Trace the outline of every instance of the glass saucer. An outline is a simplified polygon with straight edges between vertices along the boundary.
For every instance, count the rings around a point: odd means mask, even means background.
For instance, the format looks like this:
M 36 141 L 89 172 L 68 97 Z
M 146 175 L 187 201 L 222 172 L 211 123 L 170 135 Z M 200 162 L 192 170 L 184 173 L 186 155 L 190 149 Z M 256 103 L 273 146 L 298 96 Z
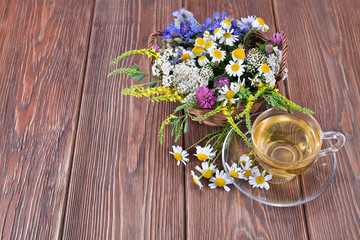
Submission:
M 269 183 L 271 189 L 267 190 L 258 188 L 252 188 L 247 181 L 240 179 L 232 179 L 233 184 L 236 188 L 247 196 L 261 203 L 268 205 L 280 207 L 288 207 L 300 205 L 310 201 L 316 198 L 327 189 L 335 175 L 336 165 L 336 155 L 334 153 L 327 156 L 317 158 L 313 164 L 304 172 L 300 175 L 286 182 L 277 184 Z M 222 156 L 222 162 L 226 173 L 230 176 L 229 169 L 227 168 L 225 162 L 231 166 L 236 161 L 236 164 L 240 155 L 249 153 L 250 150 L 243 141 L 241 137 L 232 130 L 228 134 L 224 142 Z M 250 135 L 245 125 L 245 123 L 242 119 L 237 125 L 249 139 Z M 324 139 L 322 148 L 330 147 L 333 144 L 328 140 Z M 261 113 L 251 115 L 252 122 Z

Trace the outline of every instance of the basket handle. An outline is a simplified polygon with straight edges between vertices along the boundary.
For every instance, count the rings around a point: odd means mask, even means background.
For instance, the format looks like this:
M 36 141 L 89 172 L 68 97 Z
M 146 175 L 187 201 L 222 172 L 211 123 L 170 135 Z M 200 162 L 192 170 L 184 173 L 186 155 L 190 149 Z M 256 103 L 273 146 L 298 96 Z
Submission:
M 282 40 L 282 56 L 280 64 L 279 73 L 278 75 L 281 75 L 281 81 L 284 75 L 285 71 L 285 70 L 287 66 L 287 62 L 288 44 L 288 40 L 287 35 L 283 32 L 281 32 Z
M 149 37 L 148 42 L 148 48 L 150 48 L 157 43 L 156 42 L 157 37 L 163 36 L 162 35 L 162 31 L 155 31 L 157 32 L 153 32 Z

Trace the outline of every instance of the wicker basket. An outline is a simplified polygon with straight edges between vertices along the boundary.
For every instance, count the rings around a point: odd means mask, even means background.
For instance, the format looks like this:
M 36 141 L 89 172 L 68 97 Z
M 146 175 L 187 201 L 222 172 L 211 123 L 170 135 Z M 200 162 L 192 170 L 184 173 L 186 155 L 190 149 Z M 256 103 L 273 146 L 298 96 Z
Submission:
M 276 88 L 282 80 L 285 72 L 287 61 L 288 40 L 286 34 L 282 32 L 282 55 L 279 72 L 276 77 Z M 222 127 L 227 125 L 227 119 L 223 113 L 220 112 L 204 120 L 198 122 L 205 124 L 209 126 L 218 126 Z M 256 46 L 256 42 L 263 43 L 267 40 L 270 40 L 264 33 L 257 31 L 251 35 L 248 44 L 252 47 Z M 189 116 L 193 119 L 197 117 L 201 116 L 213 110 L 214 109 L 207 109 L 199 107 L 193 109 Z M 158 31 L 151 34 L 148 40 L 148 47 L 150 48 L 156 43 L 156 39 L 162 35 L 162 31 Z M 250 112 L 251 114 L 256 112 L 264 102 L 264 99 L 258 99 L 254 104 Z M 241 106 L 234 110 L 233 116 L 234 116 L 242 112 L 245 108 L 245 106 Z M 154 63 L 154 59 L 152 59 L 152 64 Z

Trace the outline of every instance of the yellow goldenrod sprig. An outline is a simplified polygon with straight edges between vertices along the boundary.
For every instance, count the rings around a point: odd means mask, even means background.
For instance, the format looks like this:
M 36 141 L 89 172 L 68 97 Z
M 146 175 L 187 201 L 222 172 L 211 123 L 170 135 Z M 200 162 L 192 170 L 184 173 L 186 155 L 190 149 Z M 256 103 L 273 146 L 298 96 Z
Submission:
M 129 51 L 124 53 L 115 59 L 110 63 L 110 66 L 114 65 L 122 59 L 130 55 L 137 54 L 147 55 L 148 57 L 149 58 L 154 57 L 156 60 L 159 56 L 159 54 L 155 49 L 151 48 L 152 49 L 138 49 Z
M 223 110 L 227 108 L 225 107 L 224 107 L 221 105 L 219 106 L 212 111 L 209 112 L 201 116 L 194 118 L 195 121 L 202 121 L 208 118 L 209 117 L 210 117 Z
M 171 116 L 169 116 L 162 122 L 159 132 L 159 141 L 162 145 L 163 144 L 164 138 L 164 133 L 165 127 L 171 123 L 172 119 L 176 118 L 178 117 L 172 114 L 169 115 Z
M 231 109 L 222 112 L 226 115 L 227 120 L 231 127 L 237 134 L 241 136 L 243 140 L 246 144 L 248 146 L 251 148 L 252 148 L 252 145 L 250 141 L 245 135 L 238 127 L 235 123 L 232 117 L 232 113 Z
M 143 86 L 147 84 L 142 84 L 140 85 L 136 85 L 129 87 L 131 88 L 126 88 L 122 90 L 122 94 L 127 95 L 131 95 L 137 97 L 149 97 L 153 95 L 164 95 L 166 96 L 177 95 L 177 92 L 175 88 L 171 88 L 162 86 L 145 88 Z

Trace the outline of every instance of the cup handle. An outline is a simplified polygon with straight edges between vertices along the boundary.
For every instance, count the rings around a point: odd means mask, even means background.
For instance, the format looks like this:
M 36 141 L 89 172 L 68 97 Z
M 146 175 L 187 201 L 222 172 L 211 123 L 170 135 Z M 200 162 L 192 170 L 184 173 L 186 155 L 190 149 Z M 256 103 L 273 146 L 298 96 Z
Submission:
M 321 136 L 323 140 L 324 139 L 336 139 L 337 141 L 334 145 L 328 148 L 321 150 L 318 156 L 319 157 L 325 156 L 333 153 L 338 151 L 341 147 L 342 148 L 345 142 L 345 137 L 342 133 L 336 132 L 323 132 Z

